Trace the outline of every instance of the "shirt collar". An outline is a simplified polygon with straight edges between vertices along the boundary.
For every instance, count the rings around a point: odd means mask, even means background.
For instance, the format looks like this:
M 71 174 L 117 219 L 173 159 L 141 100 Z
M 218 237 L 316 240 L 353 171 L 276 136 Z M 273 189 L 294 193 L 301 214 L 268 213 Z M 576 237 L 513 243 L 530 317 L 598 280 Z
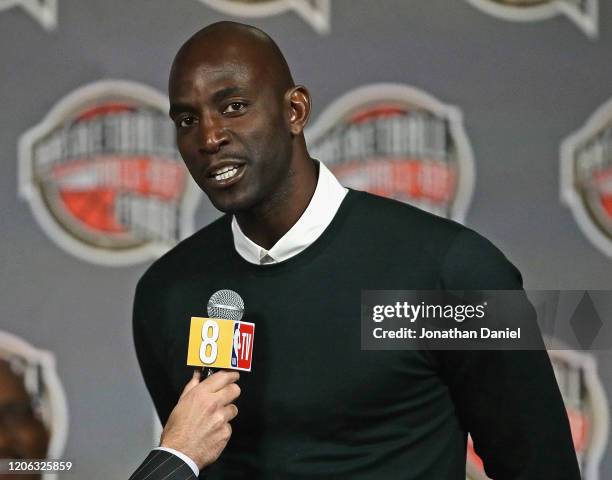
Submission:
M 256 264 L 267 264 L 280 262 L 289 259 L 304 250 L 318 238 L 332 221 L 348 190 L 342 186 L 331 172 L 323 163 L 319 162 L 319 174 L 317 184 L 312 199 L 300 218 L 270 250 L 266 250 L 255 243 L 244 234 L 234 216 L 231 225 L 235 249 L 246 261 Z

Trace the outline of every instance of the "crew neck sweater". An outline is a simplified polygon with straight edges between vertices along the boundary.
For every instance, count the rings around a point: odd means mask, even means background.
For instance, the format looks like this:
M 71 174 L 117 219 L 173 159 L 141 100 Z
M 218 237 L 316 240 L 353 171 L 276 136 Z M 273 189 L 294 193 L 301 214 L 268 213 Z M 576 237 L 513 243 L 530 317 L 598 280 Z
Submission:
M 217 289 L 237 290 L 245 301 L 244 319 L 257 325 L 251 372 L 240 375 L 241 394 L 231 439 L 219 459 L 199 476 L 208 479 L 348 479 L 465 480 L 466 436 L 471 432 L 477 453 L 484 459 L 488 475 L 496 479 L 579 479 L 564 407 L 545 351 L 514 352 L 510 351 L 362 351 L 361 346 L 360 310 L 362 290 L 519 289 L 523 287 L 519 272 L 493 244 L 464 226 L 392 200 L 350 189 L 332 222 L 314 243 L 297 255 L 274 265 L 254 265 L 244 260 L 233 248 L 230 216 L 226 215 L 188 238 L 153 264 L 141 279 L 136 290 L 133 324 L 136 350 L 144 378 L 162 423 L 168 418 L 193 370 L 185 364 L 191 316 L 206 316 L 206 302 Z

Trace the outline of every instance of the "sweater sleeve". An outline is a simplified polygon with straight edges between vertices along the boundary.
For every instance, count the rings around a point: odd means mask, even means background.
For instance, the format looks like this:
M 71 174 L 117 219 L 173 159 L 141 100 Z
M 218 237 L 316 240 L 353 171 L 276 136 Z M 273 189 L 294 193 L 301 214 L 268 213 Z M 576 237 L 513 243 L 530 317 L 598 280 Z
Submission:
M 154 404 L 161 423 L 165 424 L 176 402 L 175 395 L 171 388 L 171 382 L 167 375 L 164 363 L 160 356 L 160 350 L 155 348 L 151 334 L 155 329 L 160 327 L 161 323 L 159 317 L 160 309 L 156 304 L 160 297 L 145 275 L 139 282 L 136 289 L 133 308 L 133 334 L 136 353 L 144 380 Z
M 581 480 L 566 412 L 546 350 L 542 346 L 542 350 L 520 351 L 442 351 L 432 352 L 443 381 L 447 384 L 463 429 L 471 434 L 476 453 L 482 458 L 487 475 L 496 480 L 533 480 L 545 478 L 560 480 Z M 496 247 L 475 232 L 465 229 L 456 236 L 446 255 L 442 267 L 440 280 L 443 288 L 462 290 L 522 290 L 521 275 Z M 524 307 L 519 310 L 536 315 L 524 294 Z

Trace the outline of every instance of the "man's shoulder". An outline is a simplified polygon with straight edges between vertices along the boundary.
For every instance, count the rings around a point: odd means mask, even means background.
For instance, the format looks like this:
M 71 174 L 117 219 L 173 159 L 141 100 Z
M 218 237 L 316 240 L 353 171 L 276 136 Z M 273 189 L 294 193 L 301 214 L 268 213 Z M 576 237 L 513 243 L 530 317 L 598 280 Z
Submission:
M 358 213 L 360 219 L 371 224 L 373 228 L 388 233 L 395 232 L 400 235 L 408 235 L 426 238 L 430 241 L 435 240 L 444 240 L 448 241 L 467 228 L 456 221 L 436 215 L 414 206 L 397 200 L 365 192 L 356 191 L 355 193 L 360 197 Z
M 442 284 L 449 288 L 482 289 L 513 289 L 522 287 L 522 280 L 519 271 L 493 243 L 477 232 L 455 221 L 435 215 L 405 203 L 359 191 L 360 201 L 357 211 L 361 225 L 374 234 L 369 237 L 371 244 L 377 244 L 379 248 L 392 245 L 396 256 L 410 252 L 424 258 L 429 258 L 432 264 L 438 265 Z
M 145 283 L 156 278 L 173 278 L 179 275 L 188 275 L 190 271 L 201 271 L 212 264 L 221 260 L 233 246 L 231 239 L 231 216 L 224 215 L 180 242 L 151 264 L 142 276 L 140 282 Z

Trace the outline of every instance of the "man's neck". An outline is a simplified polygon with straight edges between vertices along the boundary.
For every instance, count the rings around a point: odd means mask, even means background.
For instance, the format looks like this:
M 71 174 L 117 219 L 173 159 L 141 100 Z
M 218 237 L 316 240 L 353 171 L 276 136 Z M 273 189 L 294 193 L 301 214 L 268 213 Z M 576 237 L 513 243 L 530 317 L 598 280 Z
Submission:
M 261 247 L 267 250 L 271 249 L 296 223 L 309 205 L 316 188 L 319 171 L 318 163 L 307 157 L 300 168 L 293 171 L 287 180 L 285 188 L 277 192 L 259 206 L 248 211 L 238 212 L 235 215 L 241 230 L 248 238 Z

